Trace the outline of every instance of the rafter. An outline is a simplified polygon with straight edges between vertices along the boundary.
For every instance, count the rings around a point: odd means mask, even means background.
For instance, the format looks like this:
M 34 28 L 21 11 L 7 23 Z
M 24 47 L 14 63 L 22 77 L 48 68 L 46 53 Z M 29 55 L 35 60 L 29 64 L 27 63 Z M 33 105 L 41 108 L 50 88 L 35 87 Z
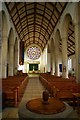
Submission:
M 40 47 L 41 45 L 42 51 L 45 47 L 45 46 L 47 43 L 52 33 L 60 18 L 67 4 L 67 2 L 63 3 L 65 4 L 54 2 L 56 3 L 48 2 L 42 3 L 38 2 L 34 2 L 26 3 L 28 2 L 21 3 L 23 2 L 18 2 L 14 4 L 10 10 L 10 5 L 14 3 L 8 3 L 6 4 L 5 2 L 6 5 L 12 20 L 16 30 L 20 39 L 20 40 L 25 42 L 25 47 L 27 42 L 28 42 L 27 46 L 28 48 L 28 45 L 35 43 L 35 44 L 39 44 Z M 57 7 L 57 5 L 61 6 L 60 9 L 60 11 Z M 33 37 L 32 41 L 31 42 L 31 37 Z M 15 9 L 15 13 L 13 13 L 14 11 Z M 36 31 L 38 30 L 39 28 L 39 31 Z M 38 7 L 39 6 L 41 7 Z M 37 30 L 36 29 L 37 27 Z

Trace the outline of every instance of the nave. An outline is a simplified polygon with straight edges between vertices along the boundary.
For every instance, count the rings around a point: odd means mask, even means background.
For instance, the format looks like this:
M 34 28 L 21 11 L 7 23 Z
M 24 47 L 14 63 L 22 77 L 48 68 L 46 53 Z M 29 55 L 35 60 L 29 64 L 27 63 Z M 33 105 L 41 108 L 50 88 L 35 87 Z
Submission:
M 22 99 L 20 103 L 21 105 L 24 101 L 28 102 L 27 101 L 33 98 L 40 97 L 41 97 L 42 93 L 44 89 L 44 88 L 39 80 L 38 76 L 39 77 L 38 75 L 34 75 L 30 74 L 29 77 L 29 81 L 27 85 Z M 2 118 L 18 118 L 18 107 L 8 107 L 3 110 Z
M 37 85 L 38 80 L 38 76 L 34 76 L 30 75 L 29 78 L 29 83 L 20 77 L 16 76 L 20 69 L 23 73 L 49 73 L 52 75 L 61 76 L 62 78 L 75 77 L 75 81 L 80 84 L 80 28 L 80 14 L 79 16 L 80 10 L 80 2 L 47 2 L 43 1 L 45 2 L 16 2 L 6 2 L 2 2 L 2 6 L 0 10 L 0 11 L 2 18 L 2 24 L 0 28 L 0 34 L 1 38 L 0 47 L 1 53 L 0 68 L 1 66 L 0 73 L 0 78 L 2 79 L 6 79 L 7 81 L 2 80 L 3 84 L 2 87 L 2 92 L 3 92 L 7 93 L 7 97 L 5 101 L 5 96 L 3 98 L 3 93 L 2 93 L 3 103 L 5 103 L 6 101 L 13 102 L 9 100 L 14 100 L 13 101 L 15 105 L 16 105 L 19 101 L 20 105 L 25 102 L 26 102 L 30 99 L 35 98 L 41 96 L 42 93 L 44 89 L 41 83 Z M 12 107 L 4 108 L 3 113 L 3 118 L 18 118 L 18 112 L 19 106 L 17 107 Z M 57 83 L 56 86 L 57 86 L 61 89 L 65 89 L 64 85 L 62 88 L 62 82 L 61 84 L 60 82 L 59 87 Z M 74 86 L 71 85 L 71 93 Z M 74 94 L 76 92 L 77 86 L 74 90 Z M 26 82 L 27 85 L 23 84 L 23 81 Z M 21 96 L 24 92 L 24 97 Z M 19 100 L 22 97 L 21 102 Z M 79 96 L 75 99 L 80 98 Z M 25 87 L 26 85 L 26 90 L 24 89 Z M 16 78 L 19 77 L 19 80 Z M 52 87 L 54 86 L 51 83 Z M 69 88 L 70 91 L 70 87 L 66 87 Z M 53 90 L 54 93 L 54 89 L 50 89 Z
M 42 97 L 42 94 L 44 90 L 44 88 L 39 80 L 39 75 L 31 75 L 33 74 L 29 75 L 29 81 L 27 85 L 22 99 L 18 107 L 8 107 L 3 110 L 2 118 L 12 118 L 10 119 L 15 118 L 19 119 L 18 113 L 19 109 L 22 104 L 27 103 L 28 100 L 29 102 L 29 100 L 34 98 L 38 98 Z

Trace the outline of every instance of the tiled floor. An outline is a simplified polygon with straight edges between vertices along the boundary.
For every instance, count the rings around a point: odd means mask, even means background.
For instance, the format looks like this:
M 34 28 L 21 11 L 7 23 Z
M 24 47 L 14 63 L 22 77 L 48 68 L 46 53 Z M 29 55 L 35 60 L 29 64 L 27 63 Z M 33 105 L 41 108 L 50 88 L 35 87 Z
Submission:
M 38 75 L 33 75 L 31 74 L 30 73 L 29 78 L 30 76 L 29 81 L 24 94 L 21 102 L 24 102 L 26 99 L 27 101 L 33 98 L 40 97 L 42 96 L 42 93 L 44 89 L 39 80 Z M 15 107 L 9 107 L 4 109 L 2 114 L 2 118 L 18 118 L 18 107 L 14 108 Z
M 42 97 L 42 95 L 44 88 L 40 82 L 38 76 L 39 75 L 34 75 L 30 74 L 29 77 L 29 81 L 24 94 L 22 99 L 21 103 L 25 101 L 26 100 L 27 101 L 33 98 Z M 9 107 L 4 109 L 2 114 L 2 118 L 18 118 L 18 107 Z

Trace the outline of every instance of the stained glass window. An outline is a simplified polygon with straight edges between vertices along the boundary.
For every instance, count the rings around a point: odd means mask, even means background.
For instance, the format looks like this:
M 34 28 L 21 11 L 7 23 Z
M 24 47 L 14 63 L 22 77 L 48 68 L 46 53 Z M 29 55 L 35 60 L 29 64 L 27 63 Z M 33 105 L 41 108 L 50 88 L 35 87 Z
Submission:
M 30 47 L 27 51 L 27 54 L 29 58 L 34 60 L 39 58 L 41 54 L 41 52 L 39 48 L 35 46 Z

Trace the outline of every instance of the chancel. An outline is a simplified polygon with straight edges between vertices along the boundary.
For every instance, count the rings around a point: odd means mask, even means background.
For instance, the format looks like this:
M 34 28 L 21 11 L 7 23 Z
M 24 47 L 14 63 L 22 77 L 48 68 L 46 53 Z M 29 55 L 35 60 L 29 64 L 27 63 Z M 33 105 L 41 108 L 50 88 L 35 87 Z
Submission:
M 34 65 L 33 67 L 33 72 L 34 70 Z
M 80 119 L 80 2 L 72 2 L 53 1 L 47 2 L 43 0 L 43 2 L 38 1 L 38 0 L 34 2 L 26 0 L 22 2 L 16 1 L 18 2 L 11 2 L 7 1 L 0 3 L 1 7 L 0 8 L 0 15 L 3 17 L 0 20 L 0 37 L 2 41 L 0 43 L 0 58 L 1 56 L 0 63 L 0 76 L 2 84 L 0 84 L 2 101 L 0 101 L 0 105 L 2 104 L 0 111 L 2 119 L 7 119 L 11 118 L 12 119 L 17 118 L 21 120 L 26 119 L 37 119 L 41 118 L 45 119 L 53 119 L 57 118 L 60 119 L 64 118 L 68 119 Z

